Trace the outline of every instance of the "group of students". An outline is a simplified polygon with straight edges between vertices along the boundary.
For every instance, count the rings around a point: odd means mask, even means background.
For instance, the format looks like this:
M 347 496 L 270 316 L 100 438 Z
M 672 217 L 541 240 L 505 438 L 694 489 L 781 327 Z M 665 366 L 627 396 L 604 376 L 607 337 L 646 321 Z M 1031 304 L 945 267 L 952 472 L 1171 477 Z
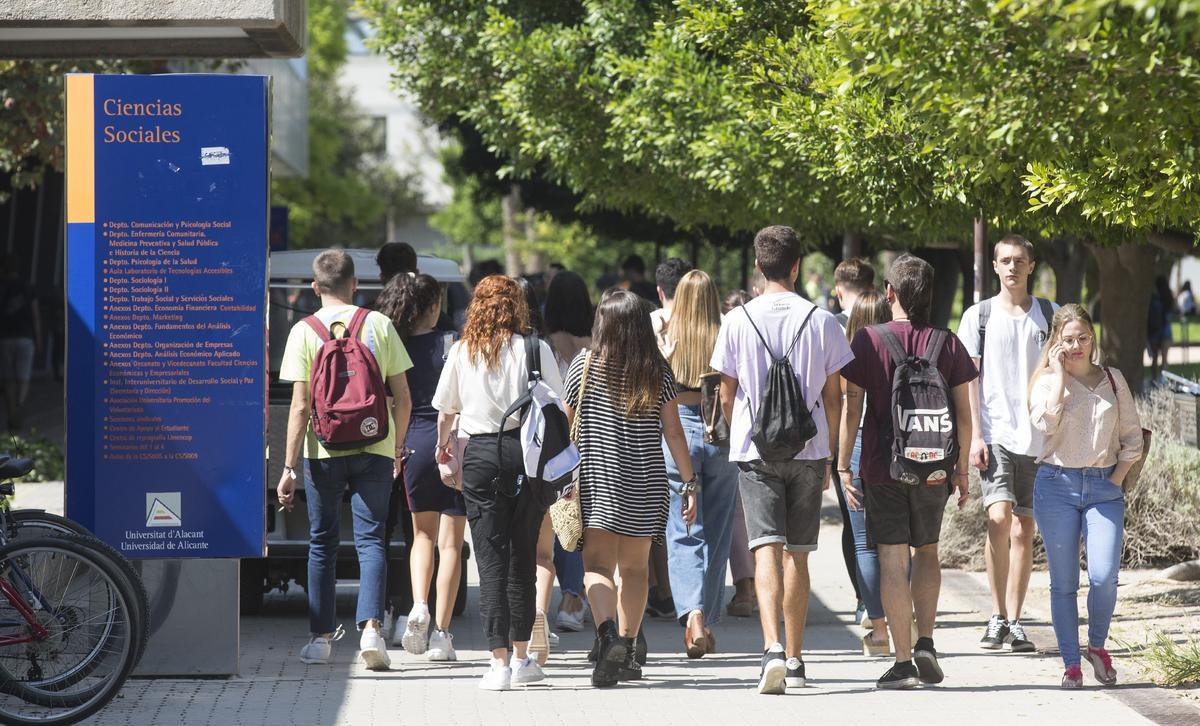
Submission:
M 817 549 L 823 491 L 835 482 L 846 522 L 848 563 L 869 624 L 863 653 L 895 656 L 878 688 L 910 688 L 944 679 L 933 640 L 940 581 L 938 538 L 948 498 L 966 503 L 968 466 L 980 468 L 989 520 L 986 547 L 995 609 L 982 646 L 1033 651 L 1019 618 L 1029 578 L 1034 520 L 1042 532 L 1050 565 L 1053 624 L 1065 667 L 1062 687 L 1081 686 L 1080 663 L 1086 657 L 1102 684 L 1117 678 L 1104 644 L 1115 603 L 1124 506 L 1122 480 L 1142 454 L 1142 434 L 1132 396 L 1120 372 L 1103 366 L 1087 312 L 1075 304 L 1056 308 L 1028 295 L 1034 248 L 1023 237 L 1005 236 L 993 251 L 1001 294 L 965 311 L 958 336 L 930 324 L 934 272 L 926 261 L 906 253 L 896 259 L 879 289 L 865 261 L 844 261 L 835 274 L 839 318 L 795 293 L 803 247 L 792 228 L 771 225 L 754 236 L 757 294 L 732 298 L 723 312 L 713 279 L 679 259 L 663 263 L 657 312 L 631 290 L 609 289 L 593 310 L 583 279 L 565 270 L 552 277 L 543 311 L 523 281 L 495 274 L 477 283 L 460 336 L 439 328 L 440 295 L 436 280 L 413 272 L 388 278 L 375 310 L 363 315 L 351 304 L 357 284 L 349 255 L 328 250 L 314 261 L 314 291 L 322 298 L 317 325 L 298 323 L 290 334 L 279 377 L 294 382 L 284 473 L 276 490 L 281 506 L 292 507 L 302 452 L 312 533 L 309 566 L 310 639 L 299 655 L 307 663 L 325 663 L 342 632 L 333 617 L 333 563 L 341 492 L 349 486 L 362 576 L 357 611 L 361 655 L 368 668 L 389 668 L 383 548 L 392 478 L 402 476 L 416 531 L 412 549 L 413 610 L 397 632 L 405 649 L 439 661 L 456 658 L 449 629 L 465 525 L 469 523 L 479 574 L 479 613 L 492 658 L 478 685 L 491 691 L 541 681 L 552 636 L 547 615 L 555 573 L 564 592 L 558 626 L 582 629 L 585 607 L 595 624 L 592 684 L 600 688 L 643 677 L 650 543 L 666 544 L 675 612 L 689 657 L 713 653 L 738 509 L 750 552 L 764 645 L 757 691 L 777 694 L 807 682 L 802 650 L 809 597 L 808 553 Z M 393 403 L 386 434 L 361 450 L 327 450 L 309 424 L 314 360 L 323 344 L 321 325 L 358 340 L 370 350 Z M 517 415 L 506 415 L 530 385 L 531 367 L 560 399 L 580 455 L 577 481 L 564 494 L 580 500 L 583 552 L 564 552 L 555 541 L 544 492 L 527 477 Z M 946 390 L 940 410 L 894 410 L 898 381 L 918 369 Z M 932 449 L 898 446 L 925 421 L 947 440 L 945 464 L 917 480 L 900 459 L 934 461 Z M 1080 653 L 1076 599 L 1081 535 L 1089 555 L 1088 646 Z M 439 554 L 436 614 L 427 609 L 436 548 Z

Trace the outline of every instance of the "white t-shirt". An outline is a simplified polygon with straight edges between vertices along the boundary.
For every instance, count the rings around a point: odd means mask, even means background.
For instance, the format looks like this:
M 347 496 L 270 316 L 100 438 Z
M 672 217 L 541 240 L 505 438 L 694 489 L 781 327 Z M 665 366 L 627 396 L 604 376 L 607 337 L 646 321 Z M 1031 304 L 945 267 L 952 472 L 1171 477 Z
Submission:
M 431 403 L 440 413 L 460 413 L 459 432 L 462 436 L 495 433 L 501 430 L 501 416 L 526 390 L 528 380 L 524 336 L 514 335 L 502 350 L 497 368 L 489 369 L 481 358 L 470 358 L 462 341 L 455 342 L 450 351 Z M 557 363 L 546 341 L 539 341 L 542 380 L 557 394 L 562 396 L 563 386 Z M 517 428 L 520 424 L 519 416 L 515 414 L 502 424 L 505 430 Z
M 747 317 L 748 313 L 775 355 L 782 355 L 793 342 L 805 318 L 816 306 L 793 293 L 772 293 L 759 296 L 746 304 L 746 311 L 735 309 L 724 317 L 711 362 L 714 369 L 739 380 L 730 429 L 730 461 L 755 461 L 760 455 L 750 439 L 754 413 L 760 405 L 762 390 L 771 359 Z M 820 405 L 822 390 L 829 375 L 838 372 L 853 359 L 845 334 L 831 313 L 817 307 L 792 351 L 790 361 L 817 426 L 817 434 L 795 458 L 805 460 L 825 459 L 830 456 L 829 433 L 824 410 Z
M 1028 384 L 1048 336 L 1050 324 L 1042 314 L 1041 306 L 1034 299 L 1027 313 L 1017 316 L 1008 315 L 993 298 L 987 326 L 983 355 L 979 351 L 979 303 L 964 311 L 958 330 L 958 336 L 971 358 L 983 358 L 980 388 L 980 406 L 982 437 L 990 445 L 999 445 L 1015 454 L 1031 456 L 1041 455 L 1042 435 L 1031 424 L 1028 406 Z

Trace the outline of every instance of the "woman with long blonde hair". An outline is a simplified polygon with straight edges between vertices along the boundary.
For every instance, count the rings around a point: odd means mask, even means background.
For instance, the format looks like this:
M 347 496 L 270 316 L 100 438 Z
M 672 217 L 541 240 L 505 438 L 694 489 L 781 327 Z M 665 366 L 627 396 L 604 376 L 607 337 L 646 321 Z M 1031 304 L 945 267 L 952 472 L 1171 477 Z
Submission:
M 676 615 L 684 631 L 684 649 L 689 658 L 698 658 L 715 651 L 715 639 L 709 627 L 719 623 L 737 499 L 738 469 L 728 458 L 728 442 L 716 443 L 704 440 L 708 417 L 719 414 L 718 410 L 702 411 L 702 386 L 716 386 L 720 376 L 709 366 L 721 323 L 721 305 L 715 284 L 704 271 L 695 270 L 684 275 L 676 289 L 672 314 L 664 332 L 666 356 L 679 390 L 679 417 L 687 439 L 690 467 L 699 478 L 697 519 L 689 528 L 682 517 L 684 483 L 668 445 L 663 446 L 671 488 L 670 516 L 667 527 L 667 547 L 671 585 Z
M 1069 303 L 1058 310 L 1052 320 L 1051 334 L 1030 382 L 1030 413 L 1033 426 L 1045 435 L 1034 487 L 1034 516 L 1044 541 L 1050 575 L 1052 623 L 1065 669 L 1061 682 L 1062 688 L 1080 688 L 1082 680 L 1077 599 L 1081 535 L 1086 549 L 1090 587 L 1088 594 L 1088 643 L 1085 655 L 1099 683 L 1113 686 L 1118 678 L 1105 645 L 1117 598 L 1117 583 L 1122 546 L 1125 503 L 1123 484 L 1129 469 L 1144 455 L 1141 425 L 1131 390 L 1119 370 L 1103 366 L 1091 318 L 1081 306 Z

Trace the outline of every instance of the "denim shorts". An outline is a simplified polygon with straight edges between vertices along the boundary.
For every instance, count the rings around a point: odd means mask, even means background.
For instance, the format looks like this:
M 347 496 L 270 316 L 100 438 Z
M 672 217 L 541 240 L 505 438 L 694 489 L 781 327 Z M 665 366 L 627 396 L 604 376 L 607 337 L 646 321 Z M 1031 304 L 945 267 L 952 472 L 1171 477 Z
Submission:
M 740 462 L 739 488 L 745 517 L 749 548 L 753 550 L 766 544 L 784 544 L 787 551 L 815 551 L 817 547 L 826 459 L 776 462 Z

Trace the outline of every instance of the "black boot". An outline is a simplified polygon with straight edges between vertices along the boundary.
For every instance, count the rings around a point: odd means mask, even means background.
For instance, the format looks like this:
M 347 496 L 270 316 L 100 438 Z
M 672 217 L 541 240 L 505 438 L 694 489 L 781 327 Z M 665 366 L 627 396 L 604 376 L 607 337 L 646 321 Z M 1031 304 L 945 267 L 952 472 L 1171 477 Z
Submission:
M 648 646 L 646 638 L 644 634 L 644 630 L 639 630 L 634 645 L 634 649 L 636 661 L 639 665 L 644 666 L 647 661 Z
M 605 620 L 597 629 L 598 644 L 597 659 L 591 679 L 592 685 L 599 688 L 612 686 L 617 683 L 617 674 L 626 657 L 628 650 L 623 639 L 619 637 L 615 623 L 611 620 Z
M 594 639 L 592 647 L 587 656 L 587 661 L 593 663 L 597 662 L 600 645 L 600 639 L 599 634 L 597 631 L 594 635 Z
M 624 638 L 626 649 L 626 657 L 617 672 L 617 681 L 623 681 L 640 680 L 642 677 L 642 666 L 637 659 L 635 638 Z

